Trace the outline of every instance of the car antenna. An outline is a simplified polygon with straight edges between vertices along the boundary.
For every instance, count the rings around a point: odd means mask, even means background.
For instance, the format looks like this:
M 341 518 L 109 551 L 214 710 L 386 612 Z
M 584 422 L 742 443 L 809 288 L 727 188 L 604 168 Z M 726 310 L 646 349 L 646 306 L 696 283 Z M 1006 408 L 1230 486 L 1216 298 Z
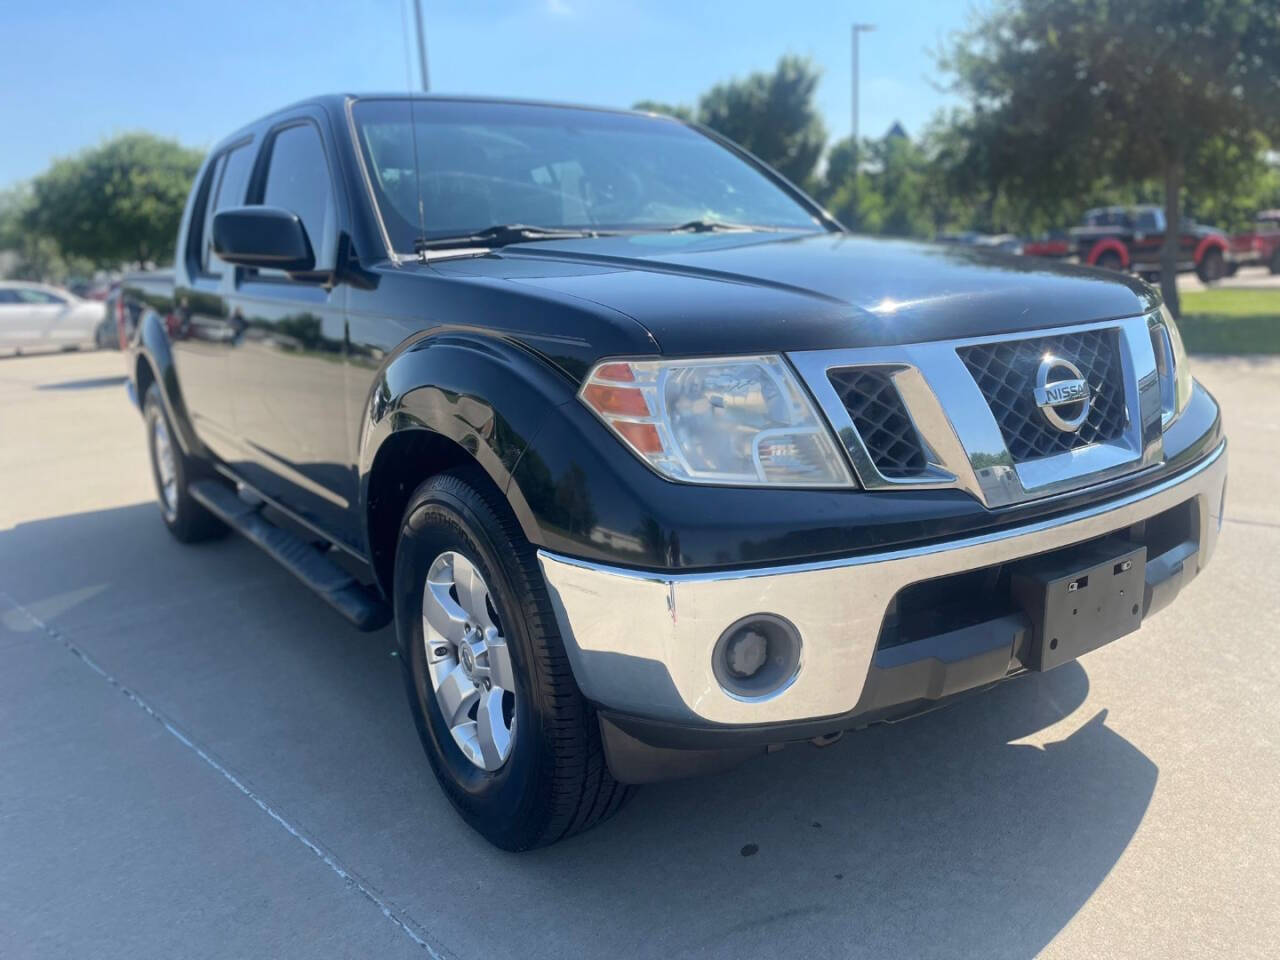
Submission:
M 406 8 L 406 2 L 417 2 L 417 0 L 401 0 L 402 28 L 402 35 L 404 39 L 404 58 L 406 73 L 406 86 L 408 90 L 410 120 L 418 221 L 418 234 L 414 242 L 414 250 L 420 262 L 427 263 L 427 256 L 423 245 L 426 239 L 425 220 L 416 122 L 415 95 L 410 62 L 408 18 Z M 424 65 L 423 80 L 425 93 L 426 77 Z

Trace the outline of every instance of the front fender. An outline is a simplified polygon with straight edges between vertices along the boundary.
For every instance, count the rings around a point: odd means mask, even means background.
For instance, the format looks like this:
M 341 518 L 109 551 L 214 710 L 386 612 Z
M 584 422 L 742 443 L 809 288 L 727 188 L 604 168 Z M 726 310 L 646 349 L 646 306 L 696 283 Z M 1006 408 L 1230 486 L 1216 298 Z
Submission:
M 183 398 L 173 358 L 168 329 L 168 321 L 153 309 L 148 308 L 143 311 L 139 324 L 137 352 L 150 366 L 171 422 L 175 428 L 180 446 L 186 455 L 194 457 L 205 456 L 204 448 L 195 433 Z M 146 401 L 139 385 L 138 408 Z
M 538 526 L 524 496 L 511 479 L 516 465 L 551 411 L 574 398 L 575 385 L 548 364 L 526 350 L 503 339 L 466 334 L 450 333 L 425 337 L 397 351 L 375 377 L 362 417 L 358 458 L 361 502 L 364 515 L 366 542 L 372 543 L 369 504 L 370 481 L 380 452 L 391 437 L 404 431 L 425 431 L 445 438 L 466 450 L 507 497 L 526 535 L 536 543 Z

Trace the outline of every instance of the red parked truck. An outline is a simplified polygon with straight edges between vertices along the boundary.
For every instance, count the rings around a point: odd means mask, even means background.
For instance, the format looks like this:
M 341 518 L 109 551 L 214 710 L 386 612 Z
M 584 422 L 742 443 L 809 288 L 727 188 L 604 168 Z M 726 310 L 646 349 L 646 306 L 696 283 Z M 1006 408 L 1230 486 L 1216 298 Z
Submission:
M 1280 208 L 1260 211 L 1256 216 L 1253 230 L 1231 236 L 1230 251 L 1236 262 L 1241 265 L 1267 265 L 1271 274 L 1280 274 Z
M 1073 240 L 1066 230 L 1054 230 L 1040 235 L 1023 243 L 1022 250 L 1024 255 L 1050 258 L 1055 259 L 1066 259 L 1075 253 Z
M 1129 207 L 1121 206 L 1097 208 L 1086 211 L 1083 224 L 1070 231 L 1080 263 L 1118 270 L 1130 271 L 1151 279 L 1160 275 L 1160 256 L 1166 230 L 1166 221 L 1163 209 L 1153 204 Z M 1197 224 L 1185 215 L 1180 223 L 1178 272 L 1195 272 L 1203 283 L 1213 283 L 1234 271 L 1234 261 L 1227 237 L 1215 228 Z

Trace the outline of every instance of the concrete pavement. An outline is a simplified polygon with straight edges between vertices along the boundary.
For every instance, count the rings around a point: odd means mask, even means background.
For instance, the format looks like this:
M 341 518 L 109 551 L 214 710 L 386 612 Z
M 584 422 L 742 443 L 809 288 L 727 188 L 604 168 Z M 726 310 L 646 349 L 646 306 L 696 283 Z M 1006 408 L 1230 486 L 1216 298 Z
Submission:
M 1235 275 L 1223 278 L 1213 287 L 1208 287 L 1201 282 L 1194 272 L 1178 274 L 1177 282 L 1179 290 L 1194 291 L 1220 288 L 1225 289 L 1256 289 L 1280 291 L 1280 275 L 1272 275 L 1266 266 L 1251 265 L 1240 268 Z
M 1280 707 L 1275 624 L 1280 621 L 1280 511 L 1273 492 L 1280 441 L 1280 361 L 1200 360 L 1196 372 L 1224 400 L 1233 447 L 1227 522 L 1214 563 L 1172 608 L 1137 633 L 1060 670 L 1028 677 L 915 721 L 849 736 L 825 750 L 794 746 L 717 778 L 644 788 L 613 822 L 557 847 L 518 857 L 497 852 L 462 827 L 430 776 L 405 705 L 390 631 L 359 635 L 257 550 L 237 538 L 183 548 L 165 534 L 152 501 L 140 420 L 124 399 L 118 353 L 0 359 L 0 957 L 446 956 L 461 957 L 1271 957 L 1280 938 Z

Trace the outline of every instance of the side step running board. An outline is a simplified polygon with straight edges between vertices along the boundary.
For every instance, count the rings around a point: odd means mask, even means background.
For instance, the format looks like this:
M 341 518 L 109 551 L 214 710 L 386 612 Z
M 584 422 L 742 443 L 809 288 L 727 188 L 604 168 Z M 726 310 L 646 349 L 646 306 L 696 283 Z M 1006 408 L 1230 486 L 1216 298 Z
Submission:
M 229 526 L 258 546 L 291 572 L 361 631 L 377 630 L 390 622 L 392 615 L 388 604 L 309 543 L 287 530 L 272 523 L 259 512 L 259 507 L 245 502 L 226 484 L 218 480 L 210 479 L 191 483 L 188 489 L 192 497 Z

